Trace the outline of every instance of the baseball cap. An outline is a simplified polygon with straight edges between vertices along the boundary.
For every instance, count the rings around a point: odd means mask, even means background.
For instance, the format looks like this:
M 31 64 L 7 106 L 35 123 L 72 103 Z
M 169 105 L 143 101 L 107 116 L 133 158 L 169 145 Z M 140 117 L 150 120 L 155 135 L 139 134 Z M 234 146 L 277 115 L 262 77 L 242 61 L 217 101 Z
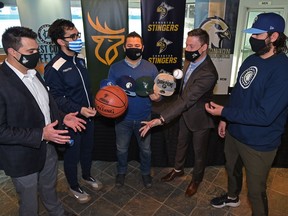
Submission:
M 171 74 L 165 73 L 161 73 L 155 78 L 154 82 L 154 86 L 153 88 L 155 93 L 157 93 L 164 96 L 171 96 L 174 92 L 176 87 L 176 83 L 174 78 Z
M 116 85 L 117 85 L 123 89 L 128 96 L 134 96 L 132 97 L 136 96 L 135 90 L 136 88 L 136 84 L 135 80 L 132 77 L 125 75 L 123 76 L 122 76 L 116 80 Z
M 248 28 L 242 32 L 254 34 L 259 34 L 267 32 L 278 32 L 283 33 L 285 28 L 285 22 L 284 18 L 280 15 L 275 13 L 262 13 L 258 15 L 257 15 L 251 28 Z
M 144 97 L 150 95 L 152 92 L 153 94 L 153 87 L 154 83 L 153 79 L 149 76 L 144 76 L 139 78 L 138 78 L 135 80 L 136 84 L 136 90 L 135 90 L 137 95 Z
M 106 86 L 114 86 L 115 84 L 113 80 L 109 79 L 104 79 L 100 81 L 100 89 Z

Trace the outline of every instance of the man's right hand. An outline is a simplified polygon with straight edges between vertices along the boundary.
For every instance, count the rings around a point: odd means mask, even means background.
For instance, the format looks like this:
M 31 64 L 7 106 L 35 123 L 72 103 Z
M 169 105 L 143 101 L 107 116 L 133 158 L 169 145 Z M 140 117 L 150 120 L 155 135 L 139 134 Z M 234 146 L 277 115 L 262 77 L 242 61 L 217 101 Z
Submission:
M 65 144 L 70 140 L 70 136 L 67 136 L 68 132 L 68 130 L 57 130 L 53 128 L 58 125 L 58 120 L 55 121 L 47 125 L 43 128 L 43 140 L 50 141 L 59 144 Z
M 95 108 L 89 107 L 82 107 L 80 112 L 81 114 L 82 115 L 86 117 L 86 118 L 93 117 L 95 116 L 97 111 L 96 110 Z
M 218 133 L 221 138 L 224 138 L 226 134 L 226 124 L 228 124 L 224 121 L 220 121 L 218 127 Z

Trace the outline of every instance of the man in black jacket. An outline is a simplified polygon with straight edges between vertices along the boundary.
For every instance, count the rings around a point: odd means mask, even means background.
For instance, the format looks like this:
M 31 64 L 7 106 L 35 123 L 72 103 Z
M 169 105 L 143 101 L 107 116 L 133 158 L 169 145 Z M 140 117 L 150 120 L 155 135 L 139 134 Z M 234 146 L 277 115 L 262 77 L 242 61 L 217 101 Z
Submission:
M 68 131 L 59 129 L 59 126 L 66 126 L 71 128 L 75 131 L 85 129 L 85 121 L 76 117 L 77 113 L 71 113 L 64 116 L 59 112 L 56 104 L 46 88 L 40 75 L 35 69 L 39 59 L 38 45 L 36 41 L 37 34 L 28 28 L 22 27 L 11 27 L 4 32 L 2 36 L 2 42 L 7 58 L 0 68 L 0 164 L 6 175 L 10 176 L 20 198 L 19 205 L 19 216 L 38 216 L 38 192 L 50 216 L 59 216 L 66 215 L 62 206 L 57 196 L 55 188 L 57 177 L 57 155 L 54 147 L 51 142 L 58 144 L 66 144 L 71 138 L 67 135 Z

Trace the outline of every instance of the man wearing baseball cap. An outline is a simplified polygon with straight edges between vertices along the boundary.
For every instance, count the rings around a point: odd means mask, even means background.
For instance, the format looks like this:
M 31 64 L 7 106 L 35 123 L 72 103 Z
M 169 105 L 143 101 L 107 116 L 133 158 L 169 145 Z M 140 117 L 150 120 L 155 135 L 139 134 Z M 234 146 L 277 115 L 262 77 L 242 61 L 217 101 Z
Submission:
M 239 195 L 242 188 L 242 167 L 244 166 L 246 170 L 246 177 L 248 189 L 248 196 L 251 203 L 253 216 L 268 216 L 268 202 L 266 192 L 266 183 L 269 172 L 279 146 L 281 142 L 281 136 L 284 130 L 287 119 L 288 109 L 288 99 L 287 95 L 288 89 L 288 59 L 285 53 L 287 53 L 286 36 L 284 33 L 285 23 L 284 19 L 278 14 L 274 13 L 262 13 L 257 16 L 251 28 L 244 30 L 244 32 L 252 34 L 249 41 L 252 49 L 255 53 L 248 57 L 242 64 L 239 70 L 237 81 L 230 96 L 228 104 L 224 107 L 212 102 L 205 104 L 207 112 L 213 115 L 222 117 L 223 121 L 220 121 L 218 128 L 219 137 L 226 137 L 224 150 L 226 158 L 226 168 L 228 176 L 228 192 L 221 196 L 212 199 L 210 203 L 213 207 L 220 208 L 227 206 L 236 207 L 240 205 Z

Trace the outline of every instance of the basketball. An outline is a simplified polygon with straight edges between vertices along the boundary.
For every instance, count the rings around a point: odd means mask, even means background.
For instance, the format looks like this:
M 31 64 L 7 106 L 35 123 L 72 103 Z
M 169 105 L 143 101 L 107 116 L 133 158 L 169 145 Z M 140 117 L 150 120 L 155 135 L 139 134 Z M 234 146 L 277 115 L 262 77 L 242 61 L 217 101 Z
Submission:
M 105 86 L 98 91 L 95 97 L 95 101 L 96 109 L 101 115 L 110 118 L 116 118 L 122 115 L 126 110 L 128 106 L 128 98 L 126 94 L 123 89 L 122 89 L 118 86 Z

